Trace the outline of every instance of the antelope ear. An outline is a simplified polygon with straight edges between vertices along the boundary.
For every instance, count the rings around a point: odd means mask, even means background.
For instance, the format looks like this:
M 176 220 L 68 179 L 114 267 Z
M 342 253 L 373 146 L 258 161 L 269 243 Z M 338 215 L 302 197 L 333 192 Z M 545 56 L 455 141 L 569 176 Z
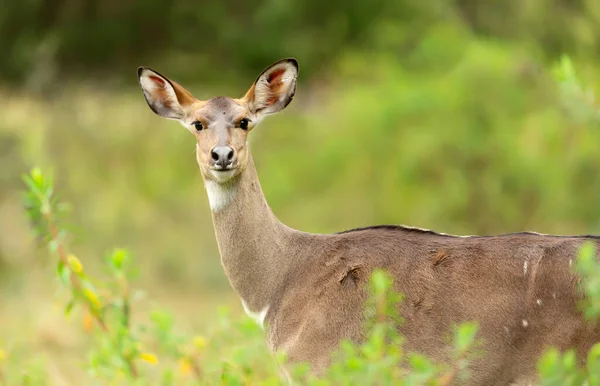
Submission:
M 184 118 L 186 110 L 195 100 L 191 93 L 179 85 L 153 70 L 145 67 L 138 67 L 138 80 L 143 91 L 144 96 L 147 103 L 154 113 L 164 118 L 180 120 Z
M 257 114 L 271 114 L 282 110 L 292 101 L 296 88 L 296 79 L 298 75 L 298 62 L 293 58 L 288 58 L 279 61 L 273 64 L 262 72 L 248 91 L 244 97 L 248 105 L 251 112 Z

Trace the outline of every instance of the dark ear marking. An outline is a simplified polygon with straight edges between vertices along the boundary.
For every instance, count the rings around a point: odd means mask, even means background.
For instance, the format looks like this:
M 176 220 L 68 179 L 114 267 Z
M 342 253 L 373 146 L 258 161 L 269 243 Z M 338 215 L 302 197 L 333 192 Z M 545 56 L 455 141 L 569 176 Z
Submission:
M 270 69 L 275 66 L 286 62 L 292 64 L 295 68 L 297 74 L 299 74 L 299 68 L 298 61 L 294 58 L 290 57 L 278 61 L 272 64 L 263 70 L 256 78 L 254 83 L 256 84 L 261 77 Z M 267 80 L 269 83 L 273 80 L 271 79 L 272 73 L 271 75 Z
M 284 108 L 288 106 L 291 102 L 293 99 L 295 95 L 296 90 L 296 86 L 294 86 L 294 88 L 289 96 L 289 97 L 285 103 L 284 104 L 282 108 Z

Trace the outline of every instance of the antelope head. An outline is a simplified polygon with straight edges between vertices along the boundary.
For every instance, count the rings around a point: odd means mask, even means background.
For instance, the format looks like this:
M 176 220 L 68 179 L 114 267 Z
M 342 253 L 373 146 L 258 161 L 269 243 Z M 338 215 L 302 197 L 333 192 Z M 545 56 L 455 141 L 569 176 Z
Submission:
M 249 154 L 247 138 L 250 131 L 258 125 L 265 116 L 281 111 L 292 101 L 295 91 L 299 65 L 294 58 L 287 58 L 274 63 L 262 72 L 242 98 L 235 98 L 218 96 L 205 101 L 196 99 L 191 93 L 175 82 L 147 67 L 138 67 L 138 79 L 147 103 L 154 113 L 164 118 L 178 121 L 196 137 L 196 157 L 204 180 L 222 184 L 232 180 L 243 171 L 248 161 Z

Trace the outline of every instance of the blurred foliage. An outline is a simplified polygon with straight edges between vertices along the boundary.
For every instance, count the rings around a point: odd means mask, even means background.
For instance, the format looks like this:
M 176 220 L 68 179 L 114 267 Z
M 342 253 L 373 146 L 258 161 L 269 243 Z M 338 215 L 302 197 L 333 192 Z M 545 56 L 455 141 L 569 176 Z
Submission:
M 0 21 L 0 42 L 6 50 L 0 65 L 0 73 L 4 79 L 34 83 L 33 87 L 40 87 L 39 81 L 51 82 L 65 74 L 97 75 L 129 80 L 133 68 L 143 59 L 165 56 L 170 67 L 197 77 L 211 65 L 214 69 L 204 74 L 204 80 L 218 74 L 225 78 L 229 75 L 250 70 L 255 72 L 270 63 L 274 57 L 296 55 L 314 69 L 335 57 L 341 47 L 360 41 L 362 37 L 382 15 L 398 18 L 410 17 L 413 0 L 406 1 L 402 4 L 383 0 L 340 2 L 263 0 L 259 1 L 221 0 L 190 1 L 156 0 L 148 1 L 134 0 L 125 2 L 100 0 L 75 1 L 71 0 L 30 0 L 22 2 L 3 0 L 3 15 Z M 312 44 L 318 38 L 319 45 Z
M 188 79 L 199 78 L 207 81 L 216 74 L 221 81 L 235 74 L 251 75 L 280 56 L 296 56 L 304 65 L 306 75 L 313 75 L 350 47 L 375 48 L 396 54 L 415 48 L 433 25 L 447 22 L 458 23 L 477 34 L 487 38 L 499 38 L 533 48 L 545 59 L 555 59 L 562 53 L 581 54 L 597 61 L 600 30 L 600 5 L 594 0 L 509 1 L 433 0 L 426 3 L 416 0 L 331 1 L 307 0 L 206 0 L 198 1 L 150 0 L 133 0 L 125 2 L 114 0 L 31 0 L 21 1 L 3 0 L 0 5 L 3 10 L 0 20 L 0 42 L 4 53 L 0 61 L 0 77 L 7 81 L 27 83 L 37 89 L 45 82 L 62 84 L 63 76 L 71 77 L 75 74 L 130 81 L 132 70 L 142 59 L 159 61 Z
M 578 364 L 574 350 L 568 350 L 563 354 L 558 349 L 554 348 L 547 350 L 539 362 L 539 369 L 541 377 L 540 384 L 544 386 L 579 386 L 584 385 L 595 386 L 600 385 L 600 344 L 595 344 L 589 352 L 586 359 L 586 363 L 582 366 Z
M 89 353 L 89 371 L 94 377 L 113 379 L 118 376 L 128 376 L 135 379 L 139 376 L 135 359 L 141 358 L 149 362 L 157 362 L 154 354 L 142 352 L 137 336 L 139 332 L 131 326 L 130 318 L 131 296 L 128 279 L 131 275 L 131 257 L 126 250 L 116 249 L 108 257 L 106 261 L 110 271 L 112 281 L 104 288 L 98 288 L 98 278 L 90 277 L 79 259 L 68 250 L 67 239 L 68 235 L 59 218 L 65 203 L 59 201 L 55 195 L 53 179 L 48 175 L 44 175 L 39 168 L 33 168 L 29 175 L 23 176 L 28 189 L 24 197 L 25 207 L 35 233 L 46 244 L 52 256 L 57 261 L 57 274 L 63 285 L 69 289 L 70 298 L 65 307 L 65 315 L 69 315 L 77 304 L 85 309 L 84 324 L 87 330 L 93 329 L 93 322 L 101 329 L 96 336 L 97 341 L 93 351 Z
M 218 305 L 232 304 L 234 314 L 243 312 L 221 268 L 207 201 L 195 160 L 193 138 L 177 124 L 157 117 L 149 110 L 136 83 L 135 68 L 147 64 L 184 85 L 200 98 L 222 95 L 242 96 L 262 69 L 283 56 L 295 56 L 300 62 L 300 83 L 293 103 L 283 112 L 266 120 L 249 137 L 265 195 L 277 216 L 287 225 L 310 232 L 332 232 L 371 224 L 400 223 L 456 234 L 493 234 L 529 230 L 567 235 L 600 232 L 600 157 L 599 104 L 595 97 L 600 89 L 600 2 L 589 0 L 472 1 L 468 0 L 333 1 L 301 0 L 224 1 L 0 0 L 0 42 L 4 50 L 0 60 L 0 272 L 0 309 L 17 317 L 0 319 L 0 345 L 13 353 L 6 361 L 19 359 L 34 381 L 41 366 L 32 354 L 46 355 L 53 379 L 74 378 L 70 351 L 87 352 L 82 334 L 64 332 L 62 307 L 51 306 L 56 284 L 48 279 L 57 268 L 40 259 L 19 202 L 20 176 L 36 164 L 60 177 L 54 183 L 79 210 L 71 214 L 70 243 L 88 272 L 105 267 L 104 256 L 97 251 L 115 251 L 115 242 L 129 247 L 139 264 L 139 281 L 152 299 L 169 301 L 165 306 L 193 331 L 212 323 Z

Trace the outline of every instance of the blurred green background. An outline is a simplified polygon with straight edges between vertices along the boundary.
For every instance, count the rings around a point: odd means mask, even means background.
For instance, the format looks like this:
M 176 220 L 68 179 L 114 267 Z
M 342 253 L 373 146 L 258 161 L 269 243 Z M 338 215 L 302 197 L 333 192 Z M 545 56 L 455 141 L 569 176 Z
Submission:
M 0 256 L 0 345 L 23 345 L 48 356 L 59 374 L 68 373 L 60 359 L 79 347 L 77 335 L 64 328 L 61 305 L 64 299 L 44 251 L 36 247 L 21 205 L 22 175 L 36 164 L 54 172 L 62 198 L 73 205 L 72 228 L 74 251 L 86 265 L 94 266 L 114 246 L 128 246 L 141 267 L 137 286 L 198 330 L 213 317 L 216 305 L 229 302 L 236 311 L 242 310 L 221 269 L 207 200 L 194 156 L 194 138 L 176 123 L 156 117 L 148 108 L 137 83 L 136 67 L 147 65 L 181 83 L 201 99 L 219 95 L 242 96 L 263 68 L 282 57 L 293 56 L 300 62 L 299 84 L 295 99 L 284 112 L 266 119 L 251 135 L 252 150 L 266 197 L 278 217 L 289 226 L 312 232 L 331 232 L 380 223 L 403 224 L 459 234 L 490 234 L 526 231 L 566 234 L 600 233 L 600 112 L 591 92 L 600 90 L 600 2 L 593 0 L 395 0 L 256 0 L 171 0 L 0 0 Z M 554 70 L 562 55 L 570 55 L 584 87 L 578 88 L 567 70 L 557 75 Z M 568 78 L 561 87 L 556 77 Z

